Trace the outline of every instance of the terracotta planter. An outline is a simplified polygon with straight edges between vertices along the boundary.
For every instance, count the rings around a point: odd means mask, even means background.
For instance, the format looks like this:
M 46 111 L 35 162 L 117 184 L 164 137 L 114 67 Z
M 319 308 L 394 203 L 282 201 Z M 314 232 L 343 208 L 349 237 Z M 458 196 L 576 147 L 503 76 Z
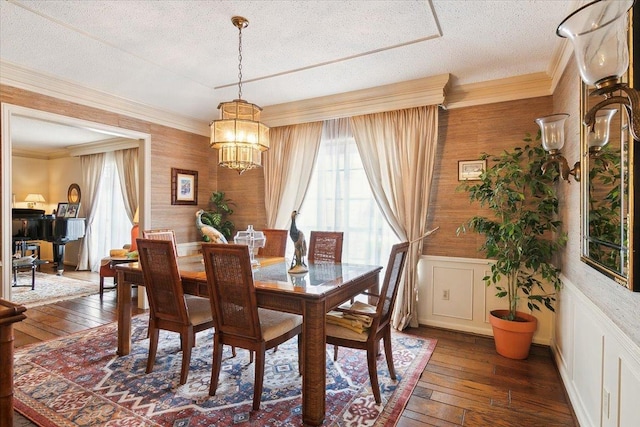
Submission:
M 518 318 L 524 321 L 508 321 L 501 318 L 508 314 L 508 310 L 494 310 L 490 312 L 490 322 L 493 328 L 494 338 L 497 352 L 502 356 L 513 359 L 526 359 L 528 356 L 533 335 L 537 328 L 537 320 L 534 316 L 521 312 L 516 312 Z

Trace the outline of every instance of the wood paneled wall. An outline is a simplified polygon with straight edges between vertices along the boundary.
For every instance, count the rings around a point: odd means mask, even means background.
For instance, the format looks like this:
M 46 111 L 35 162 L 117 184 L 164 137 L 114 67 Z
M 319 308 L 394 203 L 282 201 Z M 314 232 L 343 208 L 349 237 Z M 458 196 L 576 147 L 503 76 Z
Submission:
M 486 210 L 479 208 L 477 203 L 471 204 L 466 192 L 456 190 L 460 184 L 458 180 L 458 161 L 478 159 L 483 152 L 497 154 L 506 149 L 524 145 L 523 139 L 528 132 L 534 137 L 539 128 L 534 120 L 539 117 L 553 113 L 552 99 L 550 96 L 463 108 L 446 111 L 441 110 L 439 118 L 439 138 L 428 217 L 428 230 L 440 226 L 439 230 L 424 240 L 423 254 L 454 257 L 484 258 L 484 254 L 477 250 L 483 242 L 483 237 L 471 231 L 457 237 L 456 229 L 473 215 L 489 215 Z

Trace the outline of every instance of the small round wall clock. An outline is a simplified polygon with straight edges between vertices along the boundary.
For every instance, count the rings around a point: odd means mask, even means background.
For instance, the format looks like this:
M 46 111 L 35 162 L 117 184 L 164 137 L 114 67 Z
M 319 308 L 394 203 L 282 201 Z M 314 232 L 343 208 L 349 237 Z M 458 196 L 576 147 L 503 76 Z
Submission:
M 71 203 L 79 203 L 81 199 L 81 193 L 79 185 L 75 183 L 74 183 L 69 186 L 68 191 L 68 202 Z

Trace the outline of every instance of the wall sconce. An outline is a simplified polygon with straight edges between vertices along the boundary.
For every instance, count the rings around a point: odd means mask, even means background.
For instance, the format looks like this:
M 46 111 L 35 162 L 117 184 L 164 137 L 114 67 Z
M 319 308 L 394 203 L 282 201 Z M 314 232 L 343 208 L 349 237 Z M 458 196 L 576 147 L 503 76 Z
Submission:
M 28 208 L 32 209 L 39 203 L 45 202 L 45 198 L 42 196 L 44 195 L 31 193 L 26 196 L 25 201 L 26 202 L 28 202 Z
M 548 159 L 542 166 L 542 172 L 546 173 L 547 168 L 554 163 L 557 163 L 561 177 L 565 180 L 569 182 L 569 176 L 573 174 L 575 181 L 580 181 L 580 162 L 575 163 L 573 169 L 569 169 L 568 162 L 560 152 L 564 144 L 564 124 L 569 115 L 565 113 L 560 113 L 547 116 L 536 119 L 535 121 L 539 126 L 541 130 L 541 137 L 543 149 L 549 154 Z
M 619 81 L 629 67 L 629 54 L 627 38 L 627 13 L 633 6 L 635 0 L 597 0 L 579 8 L 562 21 L 556 31 L 557 36 L 569 38 L 574 47 L 574 53 L 582 80 L 588 85 L 593 85 L 596 89 L 589 95 L 603 95 L 604 99 L 589 110 L 584 117 L 584 124 L 594 131 L 597 112 L 607 105 L 620 103 L 624 105 L 629 117 L 631 135 L 636 141 L 640 140 L 640 92 Z M 613 96 L 616 91 L 621 91 L 623 95 Z

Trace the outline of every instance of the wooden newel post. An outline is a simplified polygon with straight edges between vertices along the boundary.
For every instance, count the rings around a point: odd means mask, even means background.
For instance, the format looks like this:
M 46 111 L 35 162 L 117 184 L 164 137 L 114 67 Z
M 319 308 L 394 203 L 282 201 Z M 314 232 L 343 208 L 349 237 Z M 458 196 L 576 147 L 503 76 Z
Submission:
M 27 317 L 23 314 L 27 308 L 2 299 L 0 299 L 0 420 L 6 421 L 8 426 L 13 425 L 14 412 L 13 407 L 13 343 L 14 339 L 13 330 L 13 323 L 19 322 Z

